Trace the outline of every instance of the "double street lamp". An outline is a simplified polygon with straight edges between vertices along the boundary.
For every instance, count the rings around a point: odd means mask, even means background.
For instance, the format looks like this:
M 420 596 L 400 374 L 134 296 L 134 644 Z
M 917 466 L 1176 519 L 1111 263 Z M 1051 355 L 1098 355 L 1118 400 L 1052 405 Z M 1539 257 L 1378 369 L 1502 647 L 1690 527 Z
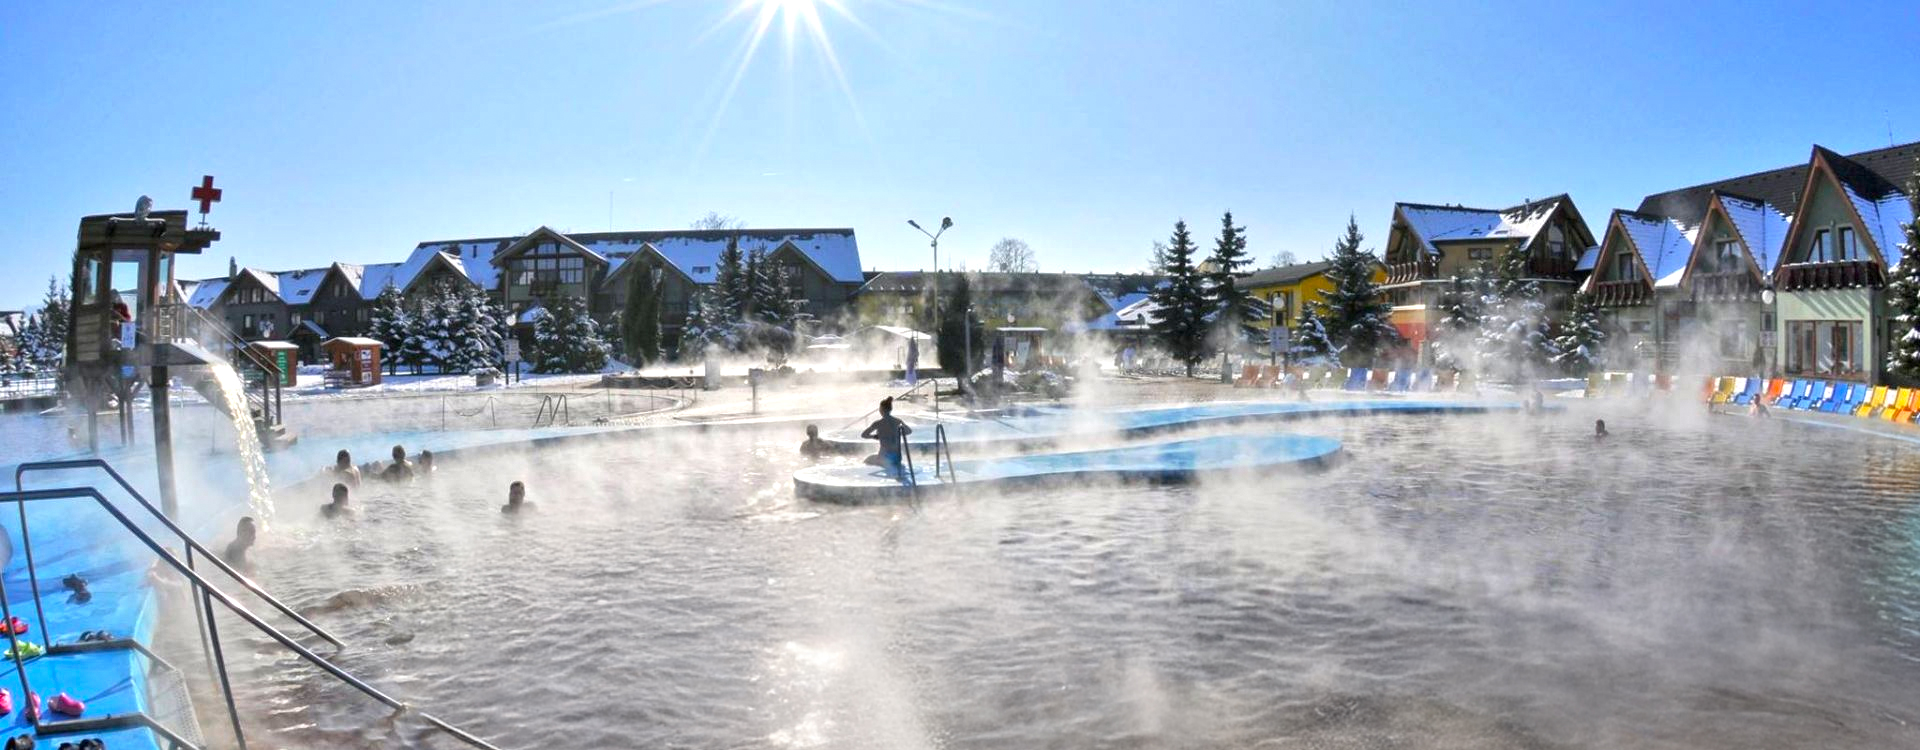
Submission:
M 931 233 L 920 226 L 915 220 L 909 219 L 907 223 L 914 228 L 930 238 L 931 245 L 933 252 L 933 273 L 931 277 L 932 300 L 936 354 L 937 362 L 937 339 L 941 331 L 941 312 L 938 293 L 938 275 L 940 271 L 938 259 L 938 245 L 940 236 L 954 224 L 950 217 L 943 217 L 939 230 Z

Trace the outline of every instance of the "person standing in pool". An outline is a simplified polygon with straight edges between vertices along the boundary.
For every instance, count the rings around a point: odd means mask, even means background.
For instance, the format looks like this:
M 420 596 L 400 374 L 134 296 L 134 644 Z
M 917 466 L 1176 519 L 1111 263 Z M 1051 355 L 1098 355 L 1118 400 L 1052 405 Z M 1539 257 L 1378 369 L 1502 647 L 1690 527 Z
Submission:
M 359 487 L 361 479 L 361 471 L 353 462 L 349 451 L 343 449 L 337 452 L 335 464 L 328 468 L 328 473 L 335 477 L 339 482 L 347 484 L 352 487 Z
M 349 500 L 350 490 L 345 484 L 337 483 L 332 487 L 332 501 L 322 506 L 321 511 L 322 515 L 328 518 L 336 518 L 350 514 Z
M 536 505 L 525 500 L 526 491 L 523 482 L 516 480 L 510 484 L 508 502 L 500 508 L 501 513 L 510 515 L 535 510 Z
M 393 461 L 382 470 L 379 476 L 384 481 L 396 483 L 406 482 L 412 480 L 415 473 L 413 465 L 409 463 L 403 446 L 395 445 L 392 449 L 392 455 Z
M 890 396 L 881 400 L 879 407 L 880 418 L 869 425 L 860 436 L 864 439 L 875 439 L 878 443 L 877 463 L 886 470 L 889 476 L 905 479 L 905 474 L 902 462 L 902 450 L 905 437 L 913 433 L 911 427 L 891 415 L 893 401 Z
M 243 517 L 238 521 L 235 539 L 226 547 L 222 557 L 228 565 L 244 573 L 251 573 L 251 566 L 248 556 L 248 550 L 256 543 L 257 531 L 254 519 L 250 517 Z
M 807 424 L 805 430 L 807 438 L 799 449 L 803 456 L 810 459 L 817 459 L 830 451 L 830 444 L 820 437 L 817 425 L 813 424 Z

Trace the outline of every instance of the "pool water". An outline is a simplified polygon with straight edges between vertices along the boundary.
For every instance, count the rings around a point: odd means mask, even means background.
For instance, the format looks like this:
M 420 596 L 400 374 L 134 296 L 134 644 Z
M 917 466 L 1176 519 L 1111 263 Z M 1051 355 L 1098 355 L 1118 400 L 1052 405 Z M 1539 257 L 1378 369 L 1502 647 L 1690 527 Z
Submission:
M 1590 412 L 1364 417 L 1237 429 L 1339 438 L 1348 460 L 1312 474 L 1213 477 L 1191 487 L 1155 487 L 1096 482 L 1002 494 L 971 493 L 907 506 L 843 508 L 793 499 L 798 436 L 785 432 L 626 440 L 504 454 L 448 467 L 421 486 L 363 489 L 354 518 L 320 519 L 321 497 L 278 496 L 280 525 L 255 556 L 263 583 L 351 641 L 341 664 L 503 747 L 729 748 L 1280 747 L 1613 748 L 1916 747 L 1920 736 L 1920 451 L 1869 436 L 1723 418 L 1607 413 L 1614 437 L 1593 440 Z M 260 642 L 233 647 L 243 705 L 256 705 L 254 734 L 286 747 L 448 747 Z M 536 513 L 501 515 L 507 481 L 526 480 Z

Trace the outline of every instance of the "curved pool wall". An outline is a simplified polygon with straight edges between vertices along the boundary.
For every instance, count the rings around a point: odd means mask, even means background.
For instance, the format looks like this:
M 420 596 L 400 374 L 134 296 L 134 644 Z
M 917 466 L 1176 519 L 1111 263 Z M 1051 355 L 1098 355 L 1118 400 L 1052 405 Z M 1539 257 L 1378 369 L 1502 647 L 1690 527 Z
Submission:
M 14 614 L 32 628 L 23 640 L 71 643 L 84 631 L 102 630 L 152 646 L 159 603 L 149 571 L 157 557 L 90 498 L 26 502 L 42 606 L 36 612 L 25 558 L 18 506 L 0 507 L 0 529 L 4 529 L 5 568 L 0 577 Z M 645 426 L 613 425 L 590 427 L 559 427 L 517 431 L 481 430 L 462 432 L 415 431 L 366 435 L 325 442 L 303 442 L 266 456 L 274 487 L 296 488 L 333 460 L 336 451 L 345 447 L 360 461 L 386 457 L 392 445 L 405 445 L 411 455 L 422 448 L 439 454 L 641 429 Z M 43 700 L 64 691 L 87 704 L 85 717 L 153 711 L 147 691 L 147 659 L 128 649 L 40 657 L 26 662 L 27 678 Z M 235 521 L 248 512 L 246 482 L 231 451 L 213 455 L 176 440 L 176 464 L 181 489 L 179 525 L 209 549 L 220 549 L 230 540 Z M 28 474 L 22 482 L 26 489 L 94 486 L 161 544 L 178 553 L 180 544 L 105 475 L 95 469 Z M 107 448 L 99 454 L 152 503 L 160 504 L 151 444 Z M 0 738 L 32 732 L 15 664 L 0 659 L 0 687 L 14 694 L 15 710 L 0 718 Z M 41 746 L 56 747 L 63 738 L 99 737 L 116 750 L 159 748 L 162 742 L 145 728 L 39 737 Z M 92 598 L 84 604 L 73 600 L 60 579 L 75 573 L 86 579 Z M 279 514 L 325 501 L 288 494 L 274 497 Z M 41 461 L 94 458 L 82 452 L 37 459 Z M 202 705 L 195 708 L 210 721 L 219 707 Z M 8 481 L 22 461 L 0 465 Z M 239 587 L 215 578 L 209 580 L 231 594 Z M 243 592 L 236 598 L 259 612 Z
M 1516 401 L 1378 399 L 1337 401 L 1237 401 L 1117 410 L 1088 410 L 1065 407 L 1028 408 L 1004 417 L 991 414 L 972 417 L 957 416 L 941 421 L 949 445 L 968 447 L 1042 445 L 1068 438 L 1105 435 L 1125 437 L 1206 425 L 1256 421 L 1381 414 L 1473 413 L 1522 409 L 1525 405 Z M 833 433 L 825 438 L 840 452 L 869 451 L 874 441 L 860 438 L 858 428 Z M 931 424 L 920 418 L 907 423 L 917 428 L 908 441 L 916 452 L 931 450 L 936 438 Z
M 880 468 L 863 464 L 840 464 L 810 467 L 794 474 L 796 494 L 804 498 L 834 502 L 866 502 L 909 497 L 918 492 L 1102 477 L 1136 481 L 1183 482 L 1205 473 L 1239 470 L 1262 470 L 1318 464 L 1340 452 L 1342 443 L 1334 438 L 1281 434 L 1256 436 L 1226 435 L 1077 452 L 1046 453 L 954 461 L 950 473 L 934 471 L 932 464 L 914 466 L 912 485 L 904 483 Z

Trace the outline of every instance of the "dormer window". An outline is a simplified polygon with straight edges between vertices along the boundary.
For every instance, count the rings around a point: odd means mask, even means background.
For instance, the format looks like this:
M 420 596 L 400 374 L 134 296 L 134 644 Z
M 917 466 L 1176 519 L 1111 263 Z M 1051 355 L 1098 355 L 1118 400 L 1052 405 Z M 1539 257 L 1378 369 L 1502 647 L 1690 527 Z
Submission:
M 1550 258 L 1562 260 L 1569 258 L 1562 228 L 1558 225 L 1554 225 L 1549 229 L 1548 238 L 1548 245 Z
M 694 274 L 704 274 L 711 273 L 713 267 L 709 266 L 694 266 L 693 269 Z
M 1724 239 L 1716 242 L 1714 251 L 1713 264 L 1710 270 L 1718 272 L 1732 271 L 1737 267 L 1739 250 L 1737 241 L 1729 239 Z
M 1859 245 L 1856 235 L 1852 227 L 1840 227 L 1838 231 L 1837 260 L 1853 261 L 1864 260 L 1863 251 Z
M 1634 253 L 1627 251 L 1620 251 L 1614 257 L 1613 272 L 1610 280 L 1621 281 L 1631 281 L 1637 279 L 1637 268 L 1634 262 Z
M 1807 255 L 1807 262 L 1818 263 L 1830 262 L 1835 259 L 1832 254 L 1829 232 L 1826 228 L 1815 231 L 1812 242 Z

